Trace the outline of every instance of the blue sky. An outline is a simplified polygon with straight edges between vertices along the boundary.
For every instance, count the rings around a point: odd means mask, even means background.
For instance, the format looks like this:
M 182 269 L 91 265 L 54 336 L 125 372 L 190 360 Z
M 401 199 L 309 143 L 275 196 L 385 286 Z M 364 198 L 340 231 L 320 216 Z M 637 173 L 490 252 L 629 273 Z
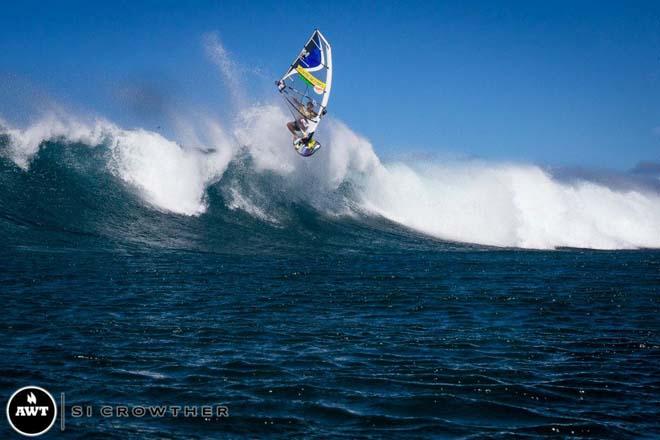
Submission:
M 333 45 L 335 75 L 329 111 L 372 141 L 378 153 L 386 156 L 423 152 L 502 160 L 530 161 L 552 165 L 577 165 L 626 169 L 641 160 L 660 161 L 660 2 L 527 1 L 523 2 L 259 2 L 154 1 L 142 2 L 22 2 L 5 3 L 0 19 L 0 111 L 5 118 L 18 111 L 17 101 L 47 96 L 79 111 L 94 112 L 126 125 L 159 125 L 159 106 L 175 106 L 182 110 L 201 109 L 222 115 L 228 105 L 217 71 L 204 54 L 202 35 L 214 30 L 239 64 L 259 70 L 260 75 L 246 74 L 245 81 L 257 100 L 277 93 L 269 84 L 281 74 L 315 26 L 321 29 Z M 150 106 L 137 109 L 125 102 L 125 91 L 139 88 L 152 97 Z

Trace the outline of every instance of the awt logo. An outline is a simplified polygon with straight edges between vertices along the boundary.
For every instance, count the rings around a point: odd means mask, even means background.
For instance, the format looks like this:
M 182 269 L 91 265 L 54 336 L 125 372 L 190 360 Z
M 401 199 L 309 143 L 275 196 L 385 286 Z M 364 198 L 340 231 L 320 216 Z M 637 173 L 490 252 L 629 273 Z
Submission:
M 57 416 L 57 408 L 55 400 L 49 392 L 42 388 L 34 386 L 29 386 L 20 389 L 11 396 L 7 404 L 7 417 L 12 428 L 20 434 L 27 436 L 37 436 L 46 432 L 51 428 L 55 421 Z

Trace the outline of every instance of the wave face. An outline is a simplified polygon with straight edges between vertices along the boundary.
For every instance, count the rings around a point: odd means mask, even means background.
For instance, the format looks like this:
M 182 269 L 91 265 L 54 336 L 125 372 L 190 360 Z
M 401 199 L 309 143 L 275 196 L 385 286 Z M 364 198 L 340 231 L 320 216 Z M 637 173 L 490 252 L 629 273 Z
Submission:
M 170 139 L 157 132 L 141 129 L 126 130 L 107 120 L 83 121 L 66 114 L 49 114 L 23 129 L 5 123 L 0 145 L 2 160 L 2 202 L 4 219 L 26 223 L 34 223 L 34 211 L 21 212 L 22 203 L 36 201 L 43 211 L 51 214 L 38 224 L 43 229 L 58 228 L 52 222 L 59 218 L 63 224 L 74 225 L 84 216 L 86 232 L 101 233 L 112 231 L 111 238 L 132 241 L 131 230 L 121 230 L 126 219 L 139 219 L 144 223 L 171 215 L 175 222 L 192 225 L 211 224 L 219 231 L 233 224 L 238 213 L 256 229 L 305 228 L 294 222 L 299 208 L 338 222 L 370 224 L 386 221 L 440 240 L 491 246 L 548 249 L 563 247 L 606 249 L 660 248 L 660 194 L 657 176 L 610 184 L 602 179 L 556 177 L 536 165 L 494 164 L 473 161 L 438 164 L 382 163 L 370 143 L 340 121 L 329 118 L 321 135 L 325 147 L 313 159 L 302 159 L 293 152 L 285 126 L 288 117 L 278 105 L 258 105 L 241 110 L 228 126 L 210 119 L 196 121 L 194 127 L 186 126 L 187 141 Z M 156 233 L 151 239 L 167 242 L 174 238 Z M 58 193 L 60 198 L 45 197 L 48 191 Z M 77 218 L 66 218 L 65 209 Z

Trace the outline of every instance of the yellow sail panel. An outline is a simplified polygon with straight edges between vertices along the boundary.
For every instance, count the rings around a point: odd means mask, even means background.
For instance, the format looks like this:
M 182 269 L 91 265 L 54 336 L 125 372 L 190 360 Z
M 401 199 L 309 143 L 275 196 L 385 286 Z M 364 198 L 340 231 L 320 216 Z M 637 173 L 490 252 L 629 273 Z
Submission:
M 323 93 L 326 88 L 326 84 L 322 81 L 315 77 L 309 72 L 299 65 L 296 66 L 296 70 L 301 77 L 307 82 L 314 87 L 314 91 L 319 94 Z

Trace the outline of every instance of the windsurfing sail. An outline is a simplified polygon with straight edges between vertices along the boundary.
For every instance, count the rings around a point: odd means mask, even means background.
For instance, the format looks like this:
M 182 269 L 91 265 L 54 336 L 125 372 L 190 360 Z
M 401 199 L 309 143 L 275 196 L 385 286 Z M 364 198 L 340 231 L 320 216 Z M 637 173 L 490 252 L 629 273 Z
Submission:
M 277 83 L 279 89 L 295 120 L 303 122 L 304 133 L 307 139 L 311 139 L 326 111 L 332 84 L 332 59 L 331 46 L 317 28 L 313 33 L 299 54 L 290 66 L 284 75 Z

